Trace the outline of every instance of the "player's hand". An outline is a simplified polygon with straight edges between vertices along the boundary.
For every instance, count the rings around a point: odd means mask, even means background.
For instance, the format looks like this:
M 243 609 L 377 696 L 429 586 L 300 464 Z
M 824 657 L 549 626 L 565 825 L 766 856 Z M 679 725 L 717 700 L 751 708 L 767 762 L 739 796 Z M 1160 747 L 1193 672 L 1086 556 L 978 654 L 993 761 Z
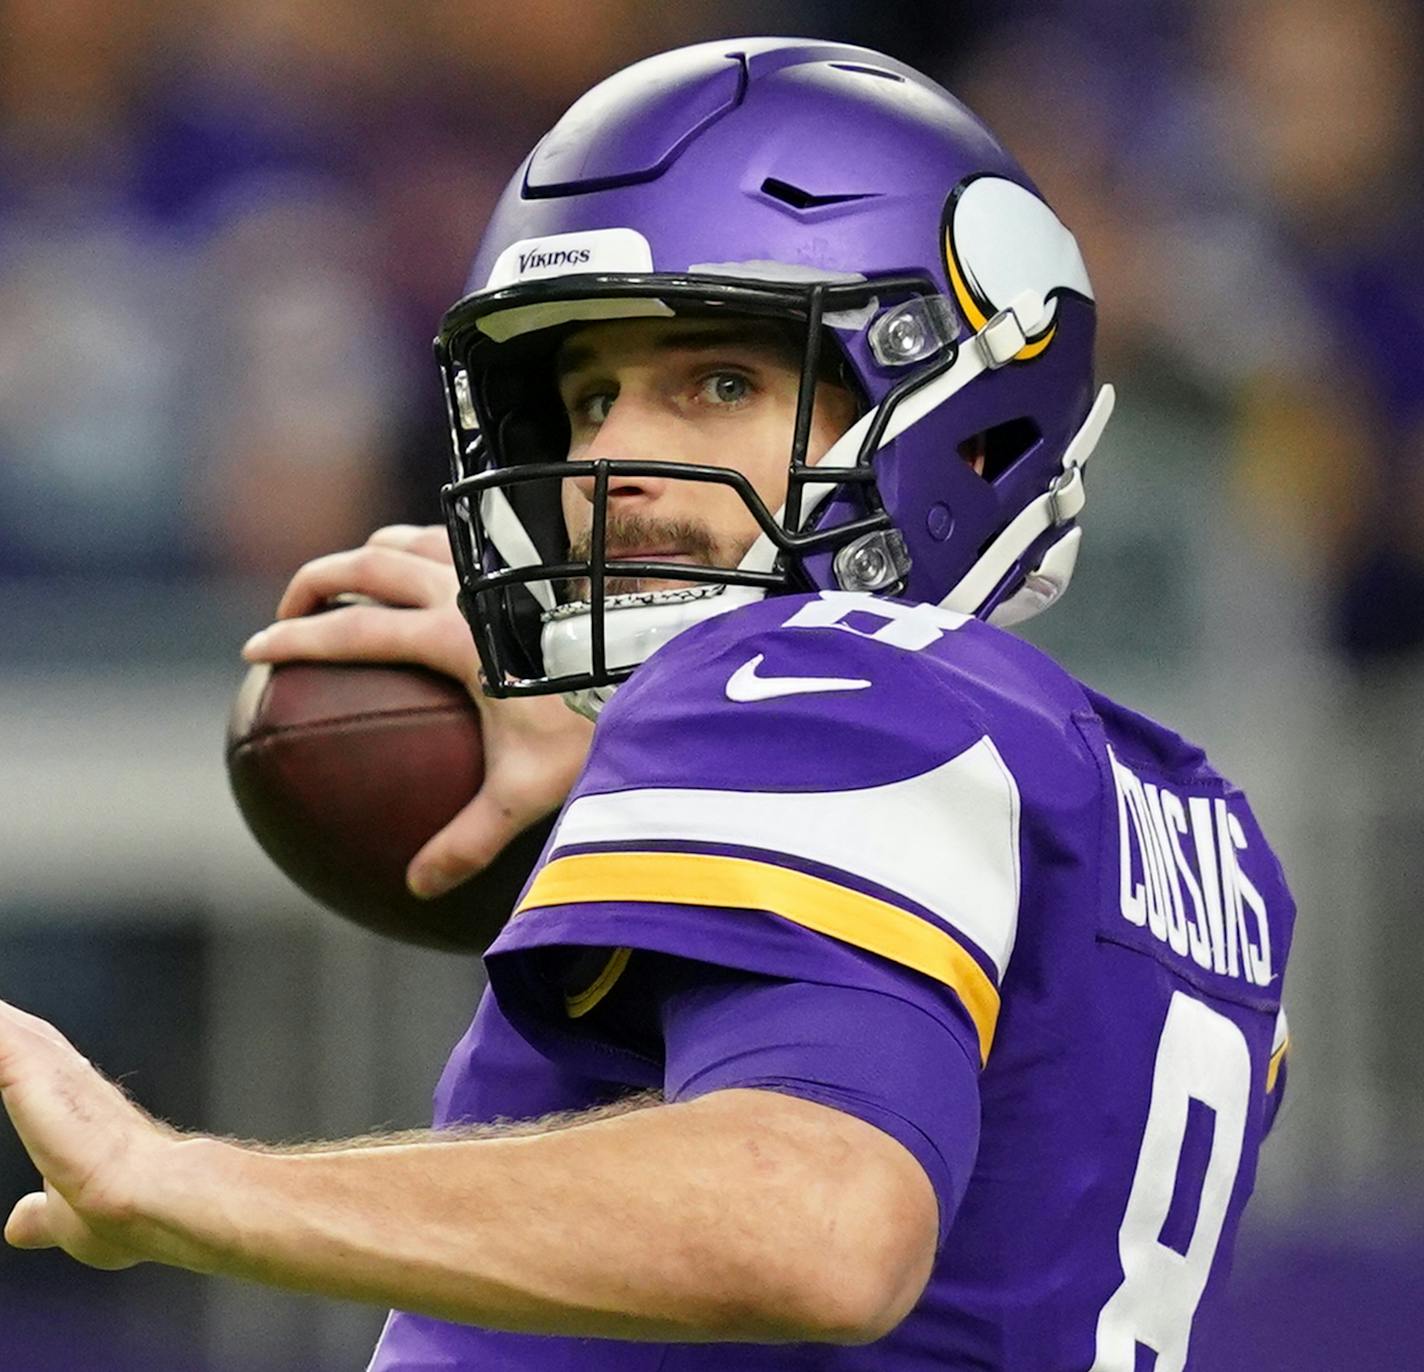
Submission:
M 480 689 L 478 657 L 468 628 L 456 602 L 458 585 L 444 529 L 438 527 L 394 526 L 376 531 L 364 547 L 317 558 L 297 571 L 278 606 L 276 623 L 252 638 L 242 651 L 248 661 L 273 663 L 300 660 L 418 664 L 453 677 L 465 684 L 480 711 L 486 759 L 485 781 L 477 795 L 447 826 L 430 839 L 410 863 L 406 878 L 414 894 L 431 897 L 444 893 L 488 865 L 519 832 L 561 805 L 584 762 L 593 726 L 567 708 L 559 698 L 490 699 Z M 338 597 L 352 593 L 380 603 L 343 605 L 319 615 L 311 613 Z
M 8 1244 L 23 1249 L 59 1248 L 86 1265 L 113 1271 L 160 1255 L 143 1247 L 137 1235 L 141 1200 L 152 1179 L 162 1176 L 178 1135 L 144 1114 L 45 1021 L 0 1001 L 0 1094 L 20 1139 L 43 1178 L 43 1190 L 26 1195 L 15 1206 L 3 1231 Z

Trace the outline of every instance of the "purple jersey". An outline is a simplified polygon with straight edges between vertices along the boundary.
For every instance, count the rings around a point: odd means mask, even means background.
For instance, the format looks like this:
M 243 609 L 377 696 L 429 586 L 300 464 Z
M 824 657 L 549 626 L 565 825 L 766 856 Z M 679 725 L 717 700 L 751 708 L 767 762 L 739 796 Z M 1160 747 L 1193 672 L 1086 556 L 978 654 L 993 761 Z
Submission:
M 637 1044 L 638 958 L 673 956 L 759 977 L 900 996 L 934 1017 L 945 1062 L 944 1087 L 965 1111 L 964 1061 L 978 1068 L 979 1143 L 966 1187 L 935 1180 L 944 1219 L 933 1277 L 915 1311 L 889 1336 L 868 1347 L 658 1345 L 503 1334 L 394 1313 L 372 1364 L 373 1372 L 442 1368 L 779 1369 L 1000 1369 L 1004 1372 L 1172 1372 L 1187 1367 L 1194 1316 L 1219 1296 L 1262 1141 L 1280 1095 L 1285 1033 L 1280 994 L 1294 911 L 1278 865 L 1242 796 L 1177 735 L 1089 691 L 1023 641 L 951 612 L 837 592 L 772 599 L 692 628 L 650 658 L 603 713 L 588 763 L 512 921 L 488 956 L 492 991 L 446 1069 L 437 1097 L 437 1124 L 576 1111 L 652 1085 L 677 1093 L 671 1066 Z

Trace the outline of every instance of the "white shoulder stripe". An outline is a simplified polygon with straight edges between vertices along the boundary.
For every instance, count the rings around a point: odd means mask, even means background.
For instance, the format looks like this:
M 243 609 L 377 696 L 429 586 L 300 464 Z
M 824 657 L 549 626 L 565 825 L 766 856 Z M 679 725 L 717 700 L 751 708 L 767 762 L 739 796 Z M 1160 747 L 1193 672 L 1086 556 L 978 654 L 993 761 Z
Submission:
M 991 958 L 1002 977 L 1016 937 L 1020 889 L 1020 796 L 1012 775 L 987 735 L 951 760 L 923 774 L 886 785 L 852 790 L 775 792 L 670 788 L 651 788 L 582 796 L 569 805 L 559 823 L 553 848 L 602 842 L 684 841 L 753 847 L 823 864 L 878 884 L 925 908 L 970 939 Z

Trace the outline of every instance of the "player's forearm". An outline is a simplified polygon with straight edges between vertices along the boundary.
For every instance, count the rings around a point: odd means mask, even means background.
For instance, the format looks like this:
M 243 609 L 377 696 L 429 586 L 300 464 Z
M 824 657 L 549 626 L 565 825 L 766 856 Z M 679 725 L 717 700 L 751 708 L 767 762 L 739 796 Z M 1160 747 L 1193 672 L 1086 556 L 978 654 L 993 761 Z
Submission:
M 467 1323 L 522 1331 L 640 1339 L 765 1341 L 863 1337 L 867 1316 L 851 1274 L 864 1253 L 843 1254 L 846 1198 L 840 1171 L 802 1163 L 818 1121 L 780 1102 L 775 1125 L 758 1136 L 711 1099 L 689 1105 L 657 1108 L 546 1135 L 282 1156 L 256 1153 L 218 1142 L 194 1141 L 151 1212 L 155 1249 L 165 1261 L 305 1291 L 394 1306 Z

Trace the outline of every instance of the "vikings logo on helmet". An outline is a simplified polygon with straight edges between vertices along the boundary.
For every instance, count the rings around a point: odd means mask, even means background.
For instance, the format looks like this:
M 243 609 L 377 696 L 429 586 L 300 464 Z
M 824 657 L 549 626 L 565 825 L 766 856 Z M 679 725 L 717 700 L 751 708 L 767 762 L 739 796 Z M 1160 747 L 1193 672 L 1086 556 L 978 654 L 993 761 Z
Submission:
M 1023 362 L 1039 355 L 1053 338 L 1057 296 L 1066 289 L 1093 300 L 1093 291 L 1076 241 L 1046 203 L 1023 186 L 996 176 L 971 177 L 957 187 L 946 202 L 944 236 L 946 261 L 955 300 L 972 329 L 983 329 L 991 317 L 1028 289 L 1045 301 L 1045 321 L 1027 332 L 1027 344 L 1014 358 Z
M 448 312 L 437 340 L 454 436 L 454 479 L 445 496 L 464 599 L 491 688 L 497 695 L 564 691 L 590 709 L 667 638 L 698 621 L 771 593 L 844 588 L 923 601 L 1003 623 L 1024 617 L 1056 599 L 1071 575 L 1084 496 L 1081 470 L 1112 407 L 1109 387 L 1093 400 L 1094 299 L 1076 244 L 1022 170 L 966 108 L 916 71 L 872 51 L 840 44 L 761 39 L 693 47 L 635 64 L 582 97 L 529 156 L 498 204 L 472 270 L 469 294 Z M 802 334 L 807 378 L 831 355 L 864 401 L 860 418 L 813 466 L 803 434 L 788 452 L 785 506 L 768 510 L 736 471 L 658 462 L 657 476 L 732 485 L 763 532 L 737 567 L 624 563 L 623 574 L 695 583 L 681 590 L 605 596 L 605 551 L 597 536 L 586 560 L 571 560 L 560 513 L 560 487 L 573 476 L 636 476 L 648 463 L 567 463 L 567 433 L 547 381 L 549 355 L 572 322 L 711 311 L 779 318 Z M 982 475 L 956 456 L 969 442 L 986 455 Z M 556 587 L 587 583 L 588 599 L 561 603 Z

